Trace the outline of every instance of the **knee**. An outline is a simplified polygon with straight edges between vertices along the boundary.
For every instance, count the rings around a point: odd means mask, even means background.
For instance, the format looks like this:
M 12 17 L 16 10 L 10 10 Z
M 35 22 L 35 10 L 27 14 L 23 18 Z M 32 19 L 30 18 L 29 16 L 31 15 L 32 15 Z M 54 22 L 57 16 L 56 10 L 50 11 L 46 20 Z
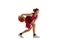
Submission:
M 28 31 L 32 30 L 30 29 L 32 28 L 28 28 Z
M 35 24 L 32 24 L 32 26 L 35 26 Z

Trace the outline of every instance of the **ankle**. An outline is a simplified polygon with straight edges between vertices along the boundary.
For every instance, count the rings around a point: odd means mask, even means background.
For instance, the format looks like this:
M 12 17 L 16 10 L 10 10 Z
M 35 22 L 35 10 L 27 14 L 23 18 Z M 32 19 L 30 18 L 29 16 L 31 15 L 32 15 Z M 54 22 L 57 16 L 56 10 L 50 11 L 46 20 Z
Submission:
M 36 36 L 35 32 L 33 35 L 34 36 Z
M 19 34 L 22 35 L 22 33 Z

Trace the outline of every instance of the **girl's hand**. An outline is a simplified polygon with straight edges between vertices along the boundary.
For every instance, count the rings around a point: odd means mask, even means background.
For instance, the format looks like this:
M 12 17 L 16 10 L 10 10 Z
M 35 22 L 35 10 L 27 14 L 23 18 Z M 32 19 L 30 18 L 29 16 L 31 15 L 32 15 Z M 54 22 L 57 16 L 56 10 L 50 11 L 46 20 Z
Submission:
M 23 14 L 20 16 L 23 17 Z

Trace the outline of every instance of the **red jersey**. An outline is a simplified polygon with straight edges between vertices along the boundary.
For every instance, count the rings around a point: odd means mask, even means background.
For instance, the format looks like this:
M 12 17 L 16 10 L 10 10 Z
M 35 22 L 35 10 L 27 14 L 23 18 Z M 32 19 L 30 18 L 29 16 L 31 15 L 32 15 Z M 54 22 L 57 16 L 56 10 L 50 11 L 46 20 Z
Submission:
M 36 18 L 35 16 L 34 18 L 34 13 L 32 13 L 33 15 L 31 16 L 27 16 L 25 20 L 26 26 L 28 28 L 30 28 L 31 25 L 30 25 L 33 20 L 36 20 L 37 16 L 36 14 Z

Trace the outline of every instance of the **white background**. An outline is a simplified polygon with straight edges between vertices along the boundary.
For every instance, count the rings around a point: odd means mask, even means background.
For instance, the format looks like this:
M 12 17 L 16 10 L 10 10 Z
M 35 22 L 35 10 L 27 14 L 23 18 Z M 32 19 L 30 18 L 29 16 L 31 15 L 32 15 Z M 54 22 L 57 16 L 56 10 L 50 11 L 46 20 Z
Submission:
M 60 1 L 58 0 L 0 0 L 0 40 L 56 40 L 60 40 Z M 31 13 L 33 8 L 39 8 L 40 10 L 39 17 L 37 21 L 36 22 L 36 32 L 39 37 L 40 35 L 40 38 L 36 38 L 34 39 L 32 36 L 32 29 L 30 32 L 23 34 L 24 38 L 22 39 L 18 36 L 19 33 L 26 29 L 25 27 L 25 23 L 22 23 L 18 21 L 18 16 L 22 14 L 23 13 Z

